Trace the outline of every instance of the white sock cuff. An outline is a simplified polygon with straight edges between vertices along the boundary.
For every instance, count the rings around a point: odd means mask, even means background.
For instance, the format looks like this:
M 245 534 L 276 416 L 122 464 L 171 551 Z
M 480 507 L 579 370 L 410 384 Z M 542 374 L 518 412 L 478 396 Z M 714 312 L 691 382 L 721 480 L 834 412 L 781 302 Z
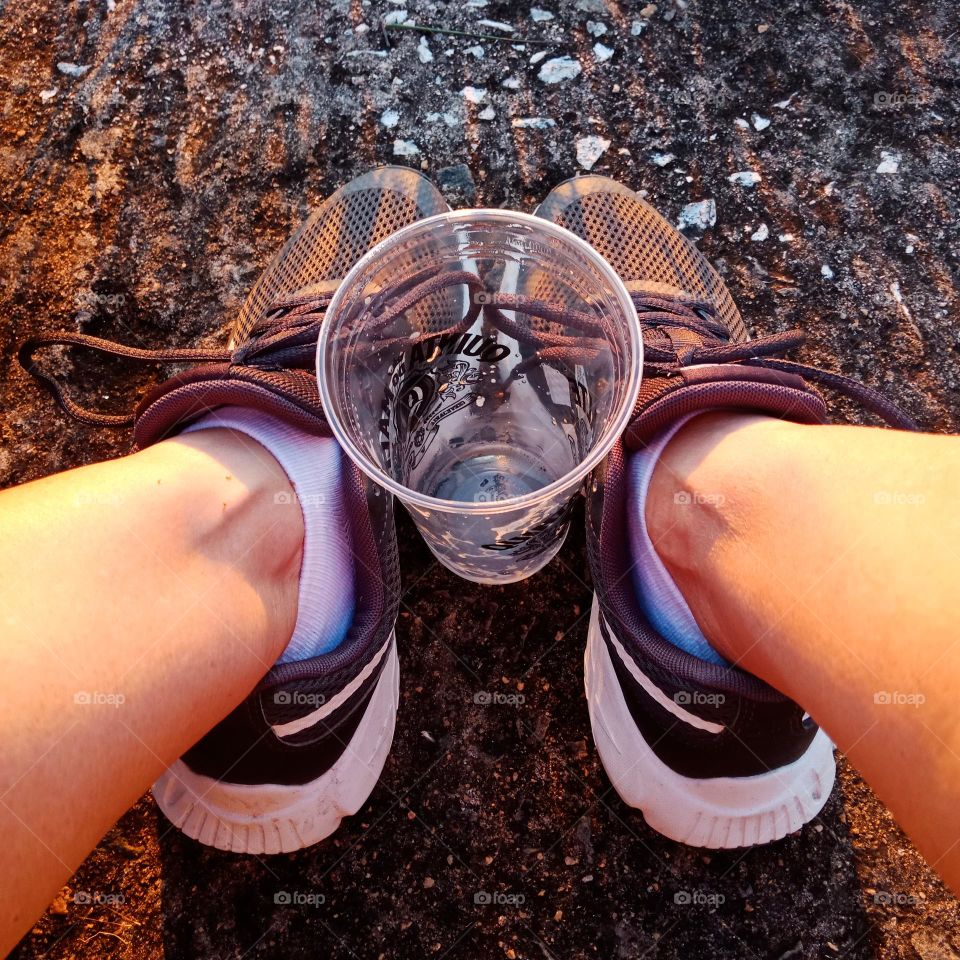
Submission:
M 185 428 L 183 433 L 212 428 L 227 428 L 243 433 L 264 447 L 277 460 L 289 479 L 303 515 L 304 531 L 303 553 L 300 573 L 297 617 L 292 637 L 277 663 L 299 660 L 331 650 L 341 642 L 352 620 L 354 608 L 354 576 L 351 535 L 342 497 L 341 452 L 335 440 L 308 434 L 276 418 L 255 410 L 238 407 L 222 407 Z M 275 499 L 278 508 L 294 509 L 278 494 Z

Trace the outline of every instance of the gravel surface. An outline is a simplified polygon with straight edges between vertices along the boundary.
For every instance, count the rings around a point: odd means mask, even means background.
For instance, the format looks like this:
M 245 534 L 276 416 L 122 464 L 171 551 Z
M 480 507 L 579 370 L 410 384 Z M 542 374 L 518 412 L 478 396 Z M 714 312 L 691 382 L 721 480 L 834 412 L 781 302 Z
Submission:
M 530 208 L 553 185 L 589 166 L 633 185 L 675 221 L 682 217 L 724 276 L 756 334 L 803 326 L 810 336 L 798 358 L 839 369 L 887 391 L 932 431 L 960 427 L 958 303 L 958 43 L 953 2 L 615 2 L 611 0 L 541 0 L 552 19 L 506 0 L 372 2 L 90 0 L 58 3 L 0 3 L 2 349 L 0 482 L 8 485 L 123 452 L 127 438 L 70 423 L 10 364 L 17 342 L 30 332 L 67 327 L 148 346 L 220 341 L 260 267 L 314 204 L 338 185 L 375 163 L 422 166 L 455 203 Z M 116 824 L 20 946 L 16 957 L 306 957 L 609 958 L 872 957 L 940 960 L 960 957 L 960 909 L 877 800 L 846 763 L 823 816 L 798 834 L 765 848 L 707 854 L 661 839 L 615 797 L 593 750 L 582 688 L 582 657 L 591 590 L 581 533 L 574 532 L 558 560 L 529 582 L 502 588 L 472 586 L 437 567 L 404 516 L 400 528 L 406 590 L 398 630 L 403 674 L 397 738 L 382 781 L 366 807 L 327 842 L 298 854 L 262 860 L 210 851 L 172 831 L 146 796 Z M 98 404 L 123 406 L 153 380 L 124 367 L 62 360 L 62 367 Z M 506 37 L 509 41 L 381 29 L 384 19 Z M 517 694 L 517 705 L 478 705 L 483 690 Z M 855 408 L 839 404 L 837 419 L 858 419 Z

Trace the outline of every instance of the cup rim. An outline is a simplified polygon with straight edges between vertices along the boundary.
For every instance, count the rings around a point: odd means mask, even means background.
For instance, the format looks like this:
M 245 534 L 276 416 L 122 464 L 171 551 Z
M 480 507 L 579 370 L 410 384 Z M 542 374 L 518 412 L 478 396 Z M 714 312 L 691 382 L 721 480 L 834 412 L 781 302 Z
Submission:
M 321 401 L 334 437 L 350 458 L 365 475 L 405 503 L 423 510 L 481 516 L 511 512 L 533 506 L 556 497 L 582 481 L 603 459 L 626 427 L 640 386 L 644 352 L 642 334 L 635 306 L 623 281 L 609 263 L 588 243 L 565 228 L 545 219 L 526 213 L 499 209 L 467 208 L 448 211 L 415 221 L 390 235 L 367 251 L 352 267 L 340 283 L 327 309 L 317 344 L 316 369 Z M 604 275 L 621 302 L 634 362 L 627 374 L 628 381 L 620 407 L 588 455 L 573 469 L 549 484 L 530 493 L 496 502 L 473 503 L 435 498 L 408 488 L 385 473 L 348 434 L 336 412 L 338 405 L 325 372 L 330 357 L 328 345 L 335 326 L 328 320 L 335 316 L 347 291 L 355 279 L 388 249 L 409 233 L 443 223 L 471 222 L 479 215 L 486 221 L 499 221 L 505 225 L 519 223 L 544 232 L 572 245 Z

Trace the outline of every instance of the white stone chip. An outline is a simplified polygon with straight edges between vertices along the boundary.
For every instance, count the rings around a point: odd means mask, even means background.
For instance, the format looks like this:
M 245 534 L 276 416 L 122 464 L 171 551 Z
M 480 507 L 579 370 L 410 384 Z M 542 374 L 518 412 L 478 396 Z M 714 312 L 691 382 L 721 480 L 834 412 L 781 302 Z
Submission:
M 431 62 L 434 60 L 434 56 L 425 37 L 421 37 L 417 49 L 417 54 L 421 63 L 426 64 Z
M 555 84 L 574 79 L 582 73 L 582 67 L 579 61 L 569 56 L 562 56 L 545 61 L 538 74 L 540 80 L 548 84 Z
M 420 154 L 419 147 L 412 141 L 396 139 L 393 145 L 393 155 L 403 157 L 412 157 Z
M 58 62 L 57 67 L 58 71 L 63 74 L 72 77 L 79 78 L 83 76 L 91 69 L 91 65 L 80 65 L 70 62 Z
M 515 31 L 514 27 L 509 24 L 503 22 L 486 19 L 478 20 L 478 25 L 488 29 L 495 30 L 506 33 L 514 33 Z
M 576 155 L 578 164 L 586 170 L 590 170 L 608 148 L 612 141 L 594 135 L 590 135 L 576 140 Z
M 555 122 L 552 118 L 542 117 L 529 117 L 525 118 L 517 118 L 512 121 L 512 127 L 519 129 L 545 129 L 556 126 Z
M 900 154 L 895 153 L 884 150 L 881 150 L 881 161 L 876 169 L 876 173 L 885 174 L 894 174 L 899 172 L 899 166 L 901 159 Z
M 604 62 L 610 59 L 614 55 L 614 50 L 598 42 L 593 46 L 593 52 L 595 57 L 598 62 Z
M 716 205 L 714 200 L 710 198 L 705 200 L 693 202 L 685 205 L 681 211 L 677 225 L 679 230 L 694 229 L 702 231 L 716 225 Z
M 754 171 L 741 171 L 730 175 L 728 179 L 730 182 L 746 188 L 752 188 L 761 181 L 762 178 L 760 174 Z

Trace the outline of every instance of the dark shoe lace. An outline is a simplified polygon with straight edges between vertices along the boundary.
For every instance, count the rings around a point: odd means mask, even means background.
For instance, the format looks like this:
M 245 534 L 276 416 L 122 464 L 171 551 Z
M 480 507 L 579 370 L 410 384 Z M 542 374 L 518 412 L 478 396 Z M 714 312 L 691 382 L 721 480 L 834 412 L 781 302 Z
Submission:
M 467 270 L 438 274 L 425 269 L 364 302 L 365 321 L 371 334 L 387 328 L 405 313 L 446 288 L 464 284 L 470 290 L 470 304 L 462 320 L 438 331 L 421 331 L 415 335 L 347 345 L 362 363 L 365 351 L 380 351 L 466 332 L 482 313 L 493 326 L 518 342 L 526 355 L 511 373 L 514 378 L 532 366 L 544 363 L 574 364 L 592 359 L 606 346 L 608 319 L 522 295 L 486 292 L 481 278 Z M 917 430 L 915 422 L 882 394 L 843 375 L 777 357 L 806 341 L 802 331 L 792 330 L 742 342 L 730 342 L 728 329 L 717 319 L 713 303 L 680 294 L 632 292 L 644 337 L 644 373 L 648 376 L 668 376 L 690 365 L 733 364 L 784 371 L 846 394 L 895 427 Z M 313 370 L 317 342 L 332 293 L 285 297 L 273 303 L 237 348 L 176 348 L 142 349 L 84 334 L 67 332 L 31 337 L 19 348 L 18 361 L 53 397 L 65 412 L 91 426 L 129 427 L 136 416 L 107 414 L 85 408 L 67 395 L 58 381 L 38 366 L 33 356 L 42 348 L 59 345 L 91 349 L 104 354 L 151 363 L 225 364 L 224 375 L 235 369 L 254 367 L 263 370 Z M 576 336 L 549 332 L 517 321 L 506 313 L 519 314 L 580 331 Z M 696 342 L 679 342 L 667 332 L 667 328 L 687 330 Z
M 726 326 L 717 320 L 714 306 L 711 302 L 681 295 L 636 292 L 631 294 L 644 334 L 644 375 L 670 375 L 685 367 L 704 364 L 730 364 L 771 369 L 798 375 L 809 382 L 833 389 L 848 396 L 891 425 L 901 429 L 918 430 L 917 424 L 894 403 L 877 391 L 844 375 L 801 363 L 780 359 L 779 355 L 803 345 L 806 338 L 803 332 L 795 329 L 741 342 L 731 342 Z M 699 343 L 679 343 L 666 332 L 666 327 L 686 330 L 695 335 Z

